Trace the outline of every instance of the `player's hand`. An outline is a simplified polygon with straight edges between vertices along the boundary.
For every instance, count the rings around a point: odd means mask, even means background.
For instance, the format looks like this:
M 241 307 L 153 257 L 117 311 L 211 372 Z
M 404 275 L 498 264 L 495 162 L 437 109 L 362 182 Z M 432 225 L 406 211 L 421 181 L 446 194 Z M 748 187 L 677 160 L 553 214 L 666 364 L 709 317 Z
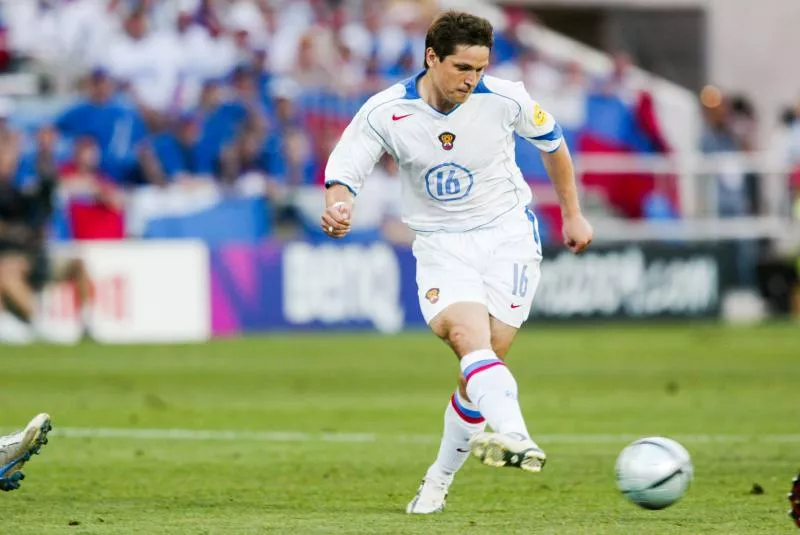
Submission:
M 563 221 L 563 233 L 564 243 L 569 250 L 578 255 L 587 248 L 593 239 L 593 229 L 582 213 L 574 216 L 565 217 Z
M 352 203 L 341 201 L 335 203 L 327 208 L 323 214 L 321 220 L 322 228 L 326 235 L 333 238 L 342 238 L 348 234 L 350 230 L 350 220 L 352 212 Z

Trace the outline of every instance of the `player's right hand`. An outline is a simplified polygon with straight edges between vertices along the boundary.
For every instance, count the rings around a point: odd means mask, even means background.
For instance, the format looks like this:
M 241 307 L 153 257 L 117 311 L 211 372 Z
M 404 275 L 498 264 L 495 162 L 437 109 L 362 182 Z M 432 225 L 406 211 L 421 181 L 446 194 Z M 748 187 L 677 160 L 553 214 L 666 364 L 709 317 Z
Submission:
M 352 212 L 352 203 L 341 201 L 333 204 L 326 209 L 322 216 L 321 221 L 322 228 L 326 235 L 333 238 L 343 238 L 350 230 L 350 219 Z

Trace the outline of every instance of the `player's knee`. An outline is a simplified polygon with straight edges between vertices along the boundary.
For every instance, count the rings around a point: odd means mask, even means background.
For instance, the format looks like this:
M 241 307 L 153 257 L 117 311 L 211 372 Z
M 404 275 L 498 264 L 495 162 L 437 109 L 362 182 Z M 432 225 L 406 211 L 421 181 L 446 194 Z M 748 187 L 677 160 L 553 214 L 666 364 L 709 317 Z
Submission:
M 486 347 L 481 343 L 480 336 L 474 330 L 465 325 L 458 324 L 452 326 L 447 333 L 447 341 L 459 356 L 463 356 L 471 352 Z

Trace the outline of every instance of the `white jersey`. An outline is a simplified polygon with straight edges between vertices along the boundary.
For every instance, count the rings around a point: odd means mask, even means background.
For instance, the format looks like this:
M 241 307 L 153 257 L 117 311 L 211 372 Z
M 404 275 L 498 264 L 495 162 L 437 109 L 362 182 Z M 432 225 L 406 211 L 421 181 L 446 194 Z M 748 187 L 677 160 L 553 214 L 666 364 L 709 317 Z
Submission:
M 543 151 L 552 152 L 558 149 L 563 141 L 562 130 L 552 117 L 533 101 L 521 83 L 484 76 L 466 102 L 445 114 L 434 109 L 421 98 L 417 90 L 417 82 L 424 72 L 404 82 L 394 85 L 370 98 L 347 127 L 329 158 L 325 173 L 326 185 L 341 183 L 357 194 L 367 176 L 385 150 L 398 162 L 402 187 L 402 219 L 411 229 L 422 232 L 459 232 L 490 226 L 505 214 L 517 209 L 521 210 L 531 202 L 532 194 L 515 161 L 514 132 Z

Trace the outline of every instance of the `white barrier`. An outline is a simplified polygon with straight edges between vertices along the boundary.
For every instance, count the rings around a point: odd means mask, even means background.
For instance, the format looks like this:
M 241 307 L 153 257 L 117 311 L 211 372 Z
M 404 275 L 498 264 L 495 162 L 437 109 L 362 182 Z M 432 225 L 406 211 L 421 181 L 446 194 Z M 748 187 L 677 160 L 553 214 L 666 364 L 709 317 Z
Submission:
M 209 254 L 205 245 L 199 242 L 180 241 L 158 242 L 96 242 L 75 244 L 61 247 L 53 251 L 54 255 L 83 259 L 90 276 L 94 295 L 94 305 L 88 318 L 94 338 L 103 343 L 196 342 L 210 339 L 210 307 Z M 42 297 L 42 327 L 49 337 L 62 342 L 76 342 L 81 334 L 81 312 L 75 304 L 74 289 L 66 284 L 53 284 L 46 289 Z

